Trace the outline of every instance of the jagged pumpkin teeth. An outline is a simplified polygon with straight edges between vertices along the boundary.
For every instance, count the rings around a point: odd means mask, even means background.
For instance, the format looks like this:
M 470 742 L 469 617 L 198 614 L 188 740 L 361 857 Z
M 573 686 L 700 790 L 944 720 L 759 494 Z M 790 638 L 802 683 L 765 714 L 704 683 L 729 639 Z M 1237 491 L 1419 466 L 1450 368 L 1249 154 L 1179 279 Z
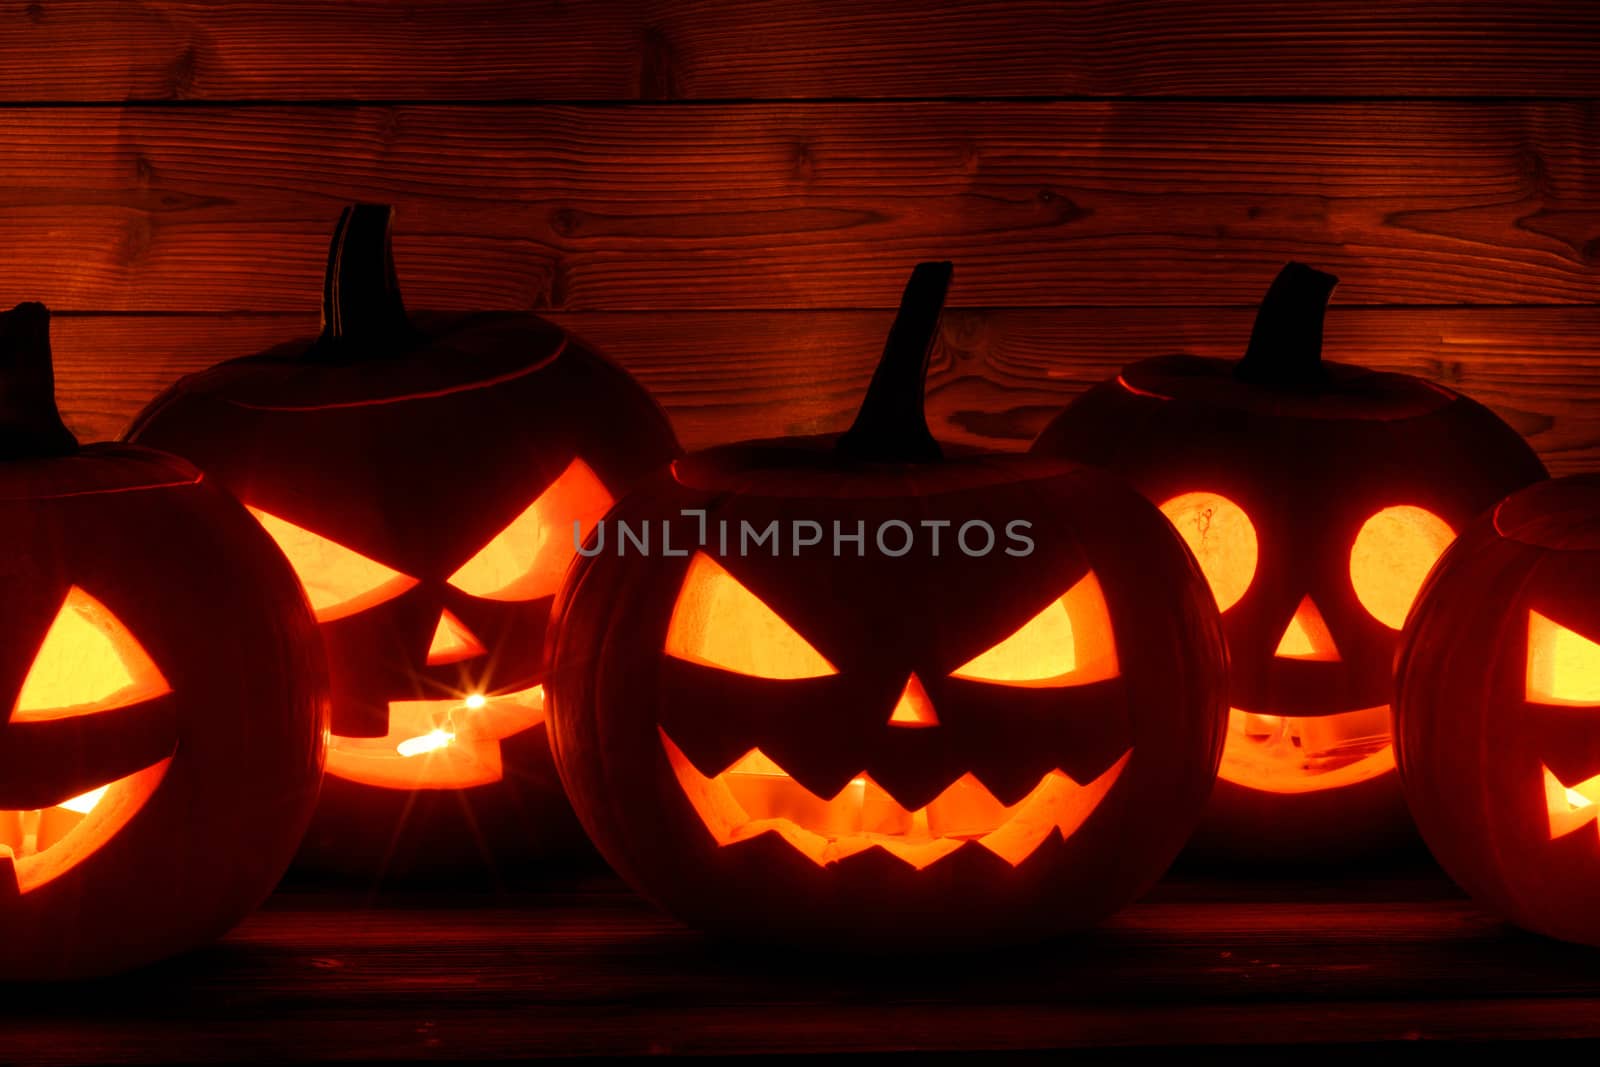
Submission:
M 1069 837 L 1093 811 L 1122 772 L 1130 753 L 1088 785 L 1080 785 L 1060 770 L 1047 773 L 1027 796 L 1007 808 L 973 774 L 964 775 L 923 808 L 908 810 L 868 777 L 856 777 L 832 798 L 818 798 L 756 749 L 713 778 L 702 775 L 662 729 L 661 740 L 666 757 L 709 830 L 725 845 L 744 841 L 772 832 L 797 845 L 805 855 L 824 866 L 876 846 L 919 869 L 971 841 L 1015 864 L 1022 862 L 1054 831 Z
M 1600 830 L 1600 775 L 1570 786 L 1564 783 L 1546 766 L 1543 770 L 1551 838 L 1556 839 L 1591 825 Z

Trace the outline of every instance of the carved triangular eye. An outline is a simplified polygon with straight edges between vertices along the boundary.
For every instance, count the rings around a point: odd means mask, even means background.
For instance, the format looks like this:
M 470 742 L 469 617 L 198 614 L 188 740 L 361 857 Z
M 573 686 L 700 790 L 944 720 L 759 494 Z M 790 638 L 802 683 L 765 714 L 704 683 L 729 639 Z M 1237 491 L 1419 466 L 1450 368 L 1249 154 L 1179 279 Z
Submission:
M 1600 706 L 1600 644 L 1535 611 L 1530 611 L 1527 654 L 1526 699 L 1532 702 L 1559 705 Z
M 71 588 L 44 638 L 26 676 L 10 718 L 12 722 L 42 721 L 69 717 L 133 705 L 169 692 L 171 687 L 140 644 L 110 610 L 76 586 Z
M 579 543 L 612 506 L 613 498 L 590 468 L 580 460 L 575 460 L 539 497 L 450 577 L 450 584 L 472 596 L 499 601 L 525 601 L 554 595 Z
M 669 656 L 739 674 L 783 681 L 835 675 L 838 671 L 793 628 L 721 566 L 704 553 L 697 553 L 690 563 L 669 623 L 665 649 Z
M 1057 687 L 1082 685 L 1118 676 L 1119 668 L 1108 608 L 1096 575 L 1091 571 L 1067 592 L 1021 626 L 1017 631 L 951 673 L 953 677 L 990 683 L 1030 687 Z
M 328 622 L 364 611 L 395 597 L 417 584 L 416 580 L 327 538 L 251 506 L 251 512 L 289 560 L 299 578 L 319 622 Z
M 1329 627 L 1311 597 L 1307 594 L 1301 601 L 1286 627 L 1273 654 L 1280 658 L 1309 661 L 1337 662 L 1341 658 Z

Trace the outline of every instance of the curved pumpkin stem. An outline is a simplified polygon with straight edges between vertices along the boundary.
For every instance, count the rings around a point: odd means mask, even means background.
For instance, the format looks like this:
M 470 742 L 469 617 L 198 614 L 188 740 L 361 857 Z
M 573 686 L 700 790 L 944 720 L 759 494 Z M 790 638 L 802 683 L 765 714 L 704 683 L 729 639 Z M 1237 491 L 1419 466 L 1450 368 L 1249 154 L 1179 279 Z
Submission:
M 365 354 L 378 355 L 385 346 L 404 341 L 412 333 L 400 293 L 391 242 L 392 207 L 386 204 L 358 203 L 344 208 L 331 240 L 324 281 L 322 308 L 322 332 L 316 348 L 324 353 L 335 350 L 347 352 L 354 346 L 367 346 Z
M 933 462 L 942 459 L 942 452 L 927 426 L 924 407 L 925 381 L 943 305 L 954 272 L 951 262 L 924 262 L 915 267 L 905 289 L 883 353 L 852 427 L 837 441 L 836 452 L 858 460 L 885 462 Z
M 78 441 L 62 422 L 55 400 L 52 355 L 49 337 L 49 312 L 42 303 L 32 302 L 17 305 L 12 311 L 0 313 L 0 459 L 22 459 L 66 455 L 77 451 Z
M 1297 262 L 1290 262 L 1282 268 L 1260 304 L 1247 351 L 1235 367 L 1234 374 L 1239 380 L 1264 385 L 1315 385 L 1323 381 L 1321 358 L 1325 312 L 1339 278 Z

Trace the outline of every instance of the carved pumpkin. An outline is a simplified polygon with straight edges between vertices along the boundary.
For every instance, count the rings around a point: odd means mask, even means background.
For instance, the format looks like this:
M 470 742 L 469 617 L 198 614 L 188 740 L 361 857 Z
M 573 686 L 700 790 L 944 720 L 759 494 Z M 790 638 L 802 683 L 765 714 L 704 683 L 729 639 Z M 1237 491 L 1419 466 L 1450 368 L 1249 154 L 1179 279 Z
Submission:
M 1467 527 L 1436 568 L 1406 625 L 1397 666 L 1396 741 L 1401 775 L 1416 823 L 1440 864 L 1484 905 L 1527 928 L 1560 938 L 1600 945 L 1600 917 L 1594 903 L 1600 885 L 1600 542 L 1600 475 L 1551 480 L 1519 492 Z
M 324 750 L 329 696 L 321 641 L 293 574 L 242 506 L 180 459 L 142 448 L 102 444 L 80 448 L 55 413 L 46 309 L 27 303 L 0 315 L 0 594 L 6 635 L 0 646 L 0 699 L 7 701 L 0 727 L 0 980 L 31 980 L 105 973 L 160 959 L 223 933 L 264 898 L 288 865 L 313 808 Z
M 335 701 L 326 786 L 303 854 L 308 865 L 366 875 L 501 873 L 581 841 L 550 763 L 543 724 L 544 633 L 554 592 L 574 551 L 574 524 L 590 527 L 634 478 L 669 461 L 678 448 L 661 409 L 627 374 L 561 330 L 530 313 L 407 316 L 397 288 L 386 205 L 348 207 L 333 238 L 324 290 L 323 333 L 183 379 L 139 418 L 130 437 L 186 456 L 242 498 L 297 568 L 329 647 Z
M 1185 840 L 1210 786 L 1222 737 L 1224 656 L 1215 608 L 1199 574 L 1158 511 L 1114 478 L 1064 462 L 979 454 L 945 457 L 923 421 L 922 385 L 951 268 L 926 263 L 915 271 L 863 408 L 848 434 L 731 445 L 690 456 L 620 502 L 567 578 L 553 625 L 551 734 L 558 765 L 577 811 L 604 855 L 643 893 L 693 925 L 752 937 L 886 943 L 929 949 L 962 941 L 1037 937 L 1091 922 L 1127 902 L 1162 872 Z M 643 529 L 655 552 L 636 550 Z
M 1523 439 L 1486 408 L 1447 389 L 1410 376 L 1321 361 L 1322 318 L 1336 278 L 1292 263 L 1276 279 L 1261 306 L 1248 350 L 1240 362 L 1180 355 L 1144 360 L 1078 398 L 1042 432 L 1033 452 L 1095 463 L 1126 477 L 1160 505 L 1196 554 L 1222 609 L 1230 651 L 1231 711 L 1227 742 L 1202 839 L 1210 849 L 1250 859 L 1333 859 L 1413 840 L 1394 766 L 1390 726 L 1391 668 L 1399 627 L 1428 570 L 1464 523 L 1508 492 L 1544 476 L 1544 468 Z

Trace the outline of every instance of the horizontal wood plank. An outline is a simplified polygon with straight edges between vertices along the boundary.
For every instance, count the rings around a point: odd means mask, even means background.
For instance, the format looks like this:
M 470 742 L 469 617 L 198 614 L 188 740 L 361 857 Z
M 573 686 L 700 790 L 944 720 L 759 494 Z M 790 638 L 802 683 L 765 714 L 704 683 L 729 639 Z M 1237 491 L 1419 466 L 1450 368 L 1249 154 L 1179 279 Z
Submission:
M 353 0 L 212 3 L 201 0 L 44 0 L 6 5 L 0 20 L 0 100 L 431 99 L 629 100 L 1092 95 L 1371 96 L 1593 95 L 1600 91 L 1600 10 L 1576 0 L 1529 0 L 1513 5 L 1462 0 L 1402 0 L 1381 4 L 1286 4 L 1273 0 L 1141 0 L 875 0 L 871 3 L 797 3 L 792 0 L 584 0 L 574 3 L 503 0 L 413 0 L 402 5 Z
M 1069 104 L 776 105 L 693 108 L 156 108 L 0 110 L 0 299 L 39 298 L 62 310 L 297 311 L 316 307 L 328 236 L 342 202 L 360 197 L 396 202 L 400 274 L 413 307 L 544 307 L 581 310 L 895 306 L 910 264 L 931 257 L 957 261 L 954 302 L 971 306 L 1253 304 L 1283 261 L 1296 257 L 1343 275 L 1342 304 L 1550 303 L 1600 301 L 1600 128 L 1591 105 Z
M 1590 951 L 1519 934 L 1478 911 L 1434 875 L 1344 884 L 1342 895 L 1319 883 L 1167 883 L 1096 931 L 1058 944 L 956 960 L 888 957 L 863 962 L 717 947 L 606 883 L 533 895 L 370 901 L 351 894 L 283 893 L 221 944 L 137 975 L 64 991 L 38 987 L 12 990 L 2 1010 L 8 1056 L 27 1063 L 236 1061 L 304 1062 L 353 1058 L 478 1060 L 545 1055 L 944 1049 L 973 1051 L 1109 1046 L 1185 1058 L 1181 1045 L 1233 1046 L 1250 1062 L 1285 1062 L 1287 1047 L 1315 1041 L 1389 1043 L 1428 1039 L 1600 1037 L 1600 987 Z M 1258 1059 L 1251 1046 L 1278 1046 Z
M 667 408 L 684 443 L 691 449 L 742 438 L 841 430 L 848 425 L 880 350 L 892 314 L 886 311 L 565 313 L 552 316 L 632 370 Z M 958 310 L 947 313 L 931 376 L 930 419 L 942 439 L 1010 450 L 1024 448 L 1051 415 L 1073 396 L 1133 360 L 1178 351 L 1233 358 L 1242 351 L 1253 316 L 1248 309 L 1163 309 Z M 1328 318 L 1326 353 L 1331 358 L 1408 372 L 1463 390 L 1490 405 L 1526 436 L 1558 472 L 1600 468 L 1600 307 L 1335 310 Z M 116 436 L 140 407 L 178 376 L 316 330 L 314 316 L 66 316 L 56 316 L 52 327 L 61 405 L 70 426 L 86 441 Z

